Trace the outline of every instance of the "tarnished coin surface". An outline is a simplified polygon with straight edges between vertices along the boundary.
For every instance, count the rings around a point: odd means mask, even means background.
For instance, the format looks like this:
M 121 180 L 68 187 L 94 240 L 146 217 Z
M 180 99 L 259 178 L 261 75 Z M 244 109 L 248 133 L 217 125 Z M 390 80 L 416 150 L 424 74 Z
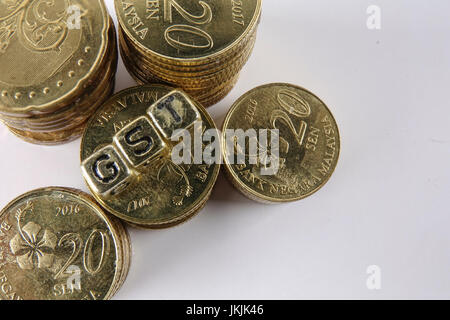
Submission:
M 271 203 L 295 201 L 305 198 L 319 190 L 330 178 L 336 167 L 340 152 L 340 137 L 338 127 L 334 118 L 327 106 L 317 96 L 305 89 L 291 84 L 275 83 L 255 88 L 238 99 L 232 107 L 225 120 L 223 130 L 222 149 L 224 153 L 226 174 L 234 185 L 247 196 L 258 201 Z M 242 129 L 249 139 L 239 147 L 236 147 L 236 139 L 232 133 Z M 260 132 L 266 132 L 265 138 L 261 140 Z M 243 161 L 238 161 L 238 152 L 242 157 Z M 255 152 L 250 152 L 252 142 Z M 267 137 L 269 131 L 272 137 Z
M 5 300 L 79 300 L 83 299 L 96 300 L 111 298 L 121 286 L 128 272 L 130 256 L 129 238 L 120 222 L 107 216 L 91 197 L 77 190 L 52 187 L 37 190 L 27 193 L 14 200 L 3 209 L 0 214 L 0 282 L 2 286 L 0 297 Z
M 216 163 L 207 164 L 201 159 L 195 163 L 194 141 L 189 146 L 189 157 L 181 162 L 174 162 L 173 154 L 180 142 L 177 133 L 190 134 L 189 140 L 200 135 L 200 154 L 210 144 L 202 142 L 202 133 L 210 129 L 216 129 L 215 124 L 203 107 L 181 91 L 164 85 L 145 85 L 124 90 L 111 97 L 90 120 L 84 133 L 81 145 L 81 165 L 84 178 L 97 201 L 110 212 L 132 225 L 147 228 L 164 228 L 173 226 L 183 222 L 195 215 L 208 199 L 218 175 L 220 164 Z

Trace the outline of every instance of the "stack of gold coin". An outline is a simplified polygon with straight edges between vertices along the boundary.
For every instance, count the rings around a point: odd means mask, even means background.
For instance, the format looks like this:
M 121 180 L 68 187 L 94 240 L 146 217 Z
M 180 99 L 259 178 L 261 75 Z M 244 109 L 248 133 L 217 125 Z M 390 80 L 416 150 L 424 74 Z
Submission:
M 131 251 L 129 237 L 120 221 L 107 216 L 91 197 L 77 190 L 53 187 L 37 190 L 24 194 L 11 202 L 0 213 L 0 281 L 2 285 L 0 292 L 0 299 L 7 300 L 98 300 L 109 299 L 120 289 L 129 271 Z
M 333 115 L 323 101 L 306 89 L 291 84 L 275 83 L 255 88 L 238 99 L 229 111 L 224 123 L 222 145 L 226 174 L 234 186 L 246 196 L 259 202 L 274 203 L 296 201 L 308 197 L 323 187 L 330 178 L 336 168 L 340 152 L 340 139 L 339 130 Z
M 14 134 L 31 143 L 52 145 L 69 141 L 80 136 L 87 120 L 95 111 L 113 92 L 117 67 L 117 44 L 115 27 L 102 0 L 67 0 L 63 1 L 22 1 L 0 2 L 0 119 Z
M 212 0 L 199 1 L 185 0 L 158 0 L 134 2 L 125 0 L 115 0 L 116 10 L 119 22 L 119 38 L 122 57 L 128 70 L 138 83 L 162 83 L 181 88 L 206 107 L 217 103 L 230 92 L 238 80 L 240 71 L 248 60 L 254 47 L 261 11 L 262 0 L 234 1 Z
M 81 164 L 83 175 L 89 188 L 98 202 L 108 211 L 133 226 L 150 229 L 168 228 L 184 222 L 192 217 L 203 208 L 210 196 L 220 169 L 220 162 L 203 157 L 216 145 L 215 155 L 220 156 L 220 137 L 213 121 L 204 108 L 180 90 L 157 84 L 129 88 L 116 94 L 107 101 L 88 122 L 81 144 Z M 204 133 L 215 135 L 215 139 L 203 139 Z

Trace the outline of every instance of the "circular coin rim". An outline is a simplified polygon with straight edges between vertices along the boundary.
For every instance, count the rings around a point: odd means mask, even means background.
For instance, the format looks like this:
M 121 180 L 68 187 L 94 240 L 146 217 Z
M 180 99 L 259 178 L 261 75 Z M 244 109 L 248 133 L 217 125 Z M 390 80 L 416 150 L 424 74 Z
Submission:
M 235 46 L 237 44 L 244 39 L 247 35 L 259 22 L 262 10 L 262 4 L 263 0 L 257 0 L 255 11 L 251 21 L 246 29 L 241 34 L 236 40 L 229 44 L 221 50 L 210 55 L 204 55 L 195 57 L 187 58 L 172 57 L 157 52 L 152 49 L 147 47 L 133 36 L 126 26 L 127 25 L 124 20 L 121 14 L 121 9 L 119 4 L 120 0 L 114 0 L 114 5 L 119 25 L 122 26 L 123 31 L 127 34 L 125 35 L 136 44 L 144 48 L 149 51 L 156 56 L 166 60 L 182 63 L 187 61 L 192 62 L 196 62 L 203 61 L 206 59 L 213 59 L 219 56 L 226 54 L 230 50 L 232 50 Z
M 214 164 L 214 168 L 211 181 L 211 186 L 203 191 L 192 205 L 190 210 L 175 218 L 168 220 L 156 222 L 149 222 L 142 219 L 136 219 L 112 209 L 106 202 L 106 201 L 95 193 L 84 178 L 83 179 L 94 197 L 101 206 L 111 214 L 127 223 L 131 225 L 138 225 L 153 229 L 163 229 L 170 228 L 180 223 L 189 218 L 190 215 L 195 216 L 192 211 L 198 208 L 199 206 L 210 193 L 214 187 L 217 181 L 221 166 L 220 164 Z M 185 92 L 181 89 L 161 84 L 145 84 L 123 89 L 112 96 L 99 107 L 96 112 L 89 120 L 82 135 L 80 151 L 80 162 L 83 161 L 82 149 L 84 144 L 86 132 L 92 123 L 95 122 L 95 115 L 105 106 L 122 94 L 133 90 L 158 87 L 168 89 L 170 93 L 175 90 Z M 216 124 L 206 109 L 198 102 L 195 99 L 191 98 L 191 100 L 204 109 L 202 113 L 208 121 L 212 124 L 215 129 L 218 129 Z
M 11 200 L 0 212 L 0 219 L 15 205 L 19 202 L 22 201 L 28 197 L 45 192 L 59 192 L 63 194 L 65 193 L 81 199 L 89 207 L 105 222 L 113 236 L 113 240 L 115 244 L 116 260 L 115 272 L 114 277 L 108 290 L 104 295 L 104 299 L 108 299 L 112 297 L 116 291 L 116 285 L 121 276 L 119 269 L 122 266 L 117 266 L 117 260 L 119 260 L 119 254 L 122 254 L 120 247 L 121 246 L 118 235 L 114 234 L 115 229 L 114 223 L 110 219 L 112 218 L 107 215 L 102 207 L 98 205 L 94 198 L 88 194 L 80 190 L 72 188 L 52 186 L 54 187 L 49 187 L 39 188 L 25 193 Z
M 91 67 L 84 77 L 80 78 L 75 84 L 71 90 L 66 92 L 66 94 L 59 96 L 56 100 L 50 101 L 46 103 L 37 105 L 29 104 L 25 106 L 8 106 L 5 108 L 0 107 L 1 112 L 14 115 L 17 114 L 22 114 L 32 112 L 39 112 L 51 107 L 61 101 L 64 101 L 73 97 L 76 99 L 77 94 L 83 87 L 99 69 L 100 65 L 99 65 L 105 55 L 107 48 L 108 37 L 108 33 L 110 22 L 110 17 L 105 4 L 103 0 L 93 0 L 98 2 L 102 11 L 104 19 L 104 23 L 103 28 L 101 32 L 102 40 L 102 47 L 100 48 L 96 58 Z M 95 33 L 93 36 L 96 37 Z
M 232 180 L 233 184 L 237 184 L 239 186 L 238 190 L 247 197 L 253 200 L 271 203 L 285 203 L 299 201 L 308 197 L 314 194 L 320 190 L 326 185 L 333 175 L 337 167 L 339 161 L 341 150 L 341 136 L 337 122 L 333 114 L 325 103 L 319 97 L 309 90 L 297 85 L 286 83 L 271 83 L 269 84 L 261 85 L 247 92 L 243 95 L 233 104 L 224 121 L 222 129 L 222 154 L 224 161 L 224 166 Z M 243 100 L 247 98 L 247 96 L 262 89 L 273 87 L 274 86 L 285 86 L 294 88 L 310 94 L 319 100 L 319 101 L 325 108 L 331 116 L 332 119 L 336 125 L 336 133 L 338 138 L 339 144 L 336 160 L 336 162 L 329 174 L 319 187 L 303 195 L 291 198 L 279 199 L 281 198 L 273 198 L 260 193 L 248 187 L 247 185 L 243 184 L 241 180 L 228 162 L 226 152 L 226 141 L 225 133 L 232 116 Z

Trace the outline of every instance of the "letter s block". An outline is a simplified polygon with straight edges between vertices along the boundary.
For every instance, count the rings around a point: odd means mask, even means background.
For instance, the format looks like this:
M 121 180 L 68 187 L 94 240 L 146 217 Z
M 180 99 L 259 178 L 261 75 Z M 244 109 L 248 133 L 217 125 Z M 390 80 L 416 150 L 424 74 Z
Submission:
M 137 119 L 125 127 L 114 136 L 114 142 L 127 159 L 134 167 L 138 167 L 148 165 L 150 161 L 160 155 L 165 150 L 166 146 L 164 142 L 153 125 L 147 117 L 144 116 Z
M 84 161 L 82 164 L 82 171 L 85 179 L 92 190 L 94 192 L 103 196 L 107 196 L 114 195 L 124 190 L 129 184 L 131 177 L 131 173 L 126 163 L 121 158 L 114 146 L 108 145 L 95 153 Z
M 178 138 L 173 134 L 180 129 L 188 129 L 192 127 L 196 121 L 201 119 L 200 113 L 194 103 L 183 93 L 179 91 L 173 91 L 159 100 L 150 107 L 147 112 L 160 131 L 161 131 L 166 139 Z

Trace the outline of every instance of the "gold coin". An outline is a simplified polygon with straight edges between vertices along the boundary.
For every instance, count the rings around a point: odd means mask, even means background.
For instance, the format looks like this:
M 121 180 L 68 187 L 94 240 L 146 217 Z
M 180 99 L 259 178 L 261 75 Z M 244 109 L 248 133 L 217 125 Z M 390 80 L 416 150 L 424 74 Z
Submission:
M 102 0 L 67 0 L 46 2 L 34 1 L 4 1 L 0 3 L 0 21 L 9 32 L 1 39 L 0 64 L 0 113 L 12 115 L 32 114 L 34 112 L 50 112 L 56 109 L 64 101 L 70 101 L 78 96 L 90 79 L 99 69 L 99 61 L 106 55 L 109 20 L 106 8 Z
M 222 100 L 233 88 L 237 82 L 239 77 L 239 73 L 231 76 L 227 80 L 218 85 L 213 84 L 212 86 L 200 87 L 193 86 L 193 88 L 184 87 L 183 90 L 202 104 L 203 106 L 208 107 Z M 129 59 L 129 57 L 133 56 L 122 52 L 127 49 L 123 46 L 119 46 L 122 53 L 122 58 L 127 69 L 136 82 L 142 85 L 149 83 L 158 83 L 177 87 L 181 87 L 173 83 L 169 83 L 162 80 L 149 73 L 145 73 L 143 68 L 137 68 Z
M 229 54 L 225 57 L 215 60 L 203 65 L 197 66 L 185 66 L 168 64 L 154 59 L 144 52 L 142 52 L 129 41 L 119 25 L 119 38 L 121 46 L 125 47 L 129 56 L 134 58 L 134 62 L 137 64 L 141 64 L 144 66 L 148 66 L 160 70 L 169 74 L 174 74 L 180 76 L 187 76 L 192 75 L 196 77 L 211 74 L 220 71 L 230 66 L 235 66 L 246 63 L 241 61 L 245 59 L 245 55 L 249 56 L 253 48 L 256 38 L 256 30 L 249 36 L 249 40 L 242 49 L 231 55 Z
M 80 112 L 87 108 L 91 110 L 87 113 L 78 115 L 76 114 L 66 116 L 68 120 L 50 125 L 46 124 L 44 128 L 39 128 L 35 126 L 30 126 L 30 124 L 20 124 L 27 130 L 19 129 L 16 123 L 13 127 L 3 119 L 4 123 L 12 133 L 21 139 L 29 143 L 41 145 L 57 145 L 75 140 L 80 137 L 84 130 L 88 117 L 114 92 L 114 83 L 115 69 L 107 79 L 107 87 L 101 88 L 102 92 L 89 93 L 96 98 L 95 102 L 88 101 L 84 102 L 85 108 L 82 104 L 77 107 L 70 106 Z
M 78 126 L 88 118 L 104 100 L 110 96 L 114 88 L 116 68 L 117 68 L 117 48 L 115 44 L 114 38 L 112 38 L 111 44 L 111 54 L 107 56 L 107 62 L 101 76 L 91 81 L 89 87 L 84 91 L 83 95 L 74 102 L 59 110 L 50 114 L 38 114 L 25 118 L 15 118 L 3 116 L 2 119 L 8 126 L 29 131 L 38 131 L 51 132 L 57 130 L 61 130 Z
M 217 59 L 207 64 L 198 67 L 174 65 L 167 64 L 153 59 L 145 53 L 141 52 L 128 41 L 119 27 L 119 38 L 121 46 L 125 48 L 124 52 L 131 58 L 134 65 L 138 65 L 150 71 L 155 70 L 155 72 L 162 72 L 168 76 L 172 76 L 189 78 L 190 77 L 199 78 L 228 70 L 239 69 L 239 66 L 245 64 L 246 60 L 252 51 L 256 38 L 256 32 L 253 33 L 244 47 L 234 55 L 228 55 L 221 59 Z
M 95 107 L 102 98 L 104 100 L 109 96 L 105 93 L 109 93 L 114 86 L 115 71 L 109 68 L 104 73 L 105 78 L 99 82 L 92 83 L 89 89 L 74 103 L 70 104 L 58 111 L 50 114 L 41 114 L 26 118 L 8 117 L 3 116 L 2 119 L 7 125 L 17 128 L 33 131 L 51 131 L 61 129 L 68 127 L 73 127 L 80 123 L 80 119 L 86 119 L 91 114 L 95 112 Z M 92 101 L 92 97 L 96 97 L 95 101 Z
M 192 157 L 181 163 L 174 161 L 173 152 L 180 145 L 178 140 L 172 141 L 173 134 L 183 129 L 193 137 L 202 134 L 203 130 L 216 129 L 215 124 L 203 107 L 188 97 L 184 92 L 167 86 L 154 84 L 127 89 L 116 94 L 105 103 L 90 120 L 83 135 L 81 146 L 81 158 L 83 175 L 89 188 L 99 203 L 111 213 L 132 225 L 154 229 L 171 227 L 185 221 L 194 215 L 207 200 L 218 176 L 220 164 L 209 165 L 202 161 L 191 163 Z M 201 152 L 210 145 L 206 143 L 200 145 Z M 191 156 L 196 154 L 190 151 Z
M 217 93 L 211 96 L 200 98 L 206 106 L 211 106 L 216 104 L 225 98 L 231 91 L 234 87 L 237 81 L 237 80 L 231 82 Z
M 92 108 L 92 104 L 99 101 L 99 97 L 112 86 L 113 86 L 117 67 L 118 53 L 115 28 L 111 18 L 108 36 L 108 49 L 100 64 L 99 72 L 92 77 L 74 101 L 66 102 L 59 110 L 49 113 L 36 113 L 25 118 L 20 118 L 26 124 L 25 128 L 36 126 L 45 129 L 47 125 L 55 125 L 59 122 L 69 122 L 69 125 L 73 125 L 70 120 L 77 116 L 83 116 L 87 117 L 96 110 Z M 7 116 L 2 118 L 8 119 Z
M 52 146 L 70 142 L 75 140 L 79 138 L 82 134 L 84 127 L 80 126 L 68 130 L 64 130 L 53 132 L 34 132 L 17 129 L 6 125 L 10 132 L 14 134 L 17 137 L 26 142 L 33 144 L 47 146 Z
M 128 271 L 129 259 L 129 240 L 125 230 L 118 221 L 107 216 L 91 197 L 77 190 L 64 188 L 50 187 L 29 192 L 12 201 L 0 214 L 1 231 L 0 236 L 0 276 L 3 286 L 0 295 L 3 300 L 79 300 L 84 299 L 95 300 L 110 299 L 118 289 Z
M 167 224 L 164 228 L 169 228 L 179 226 L 185 223 L 186 223 L 204 209 L 209 199 L 211 194 L 210 194 L 206 197 L 205 197 L 204 201 L 199 204 L 199 207 L 195 208 L 189 215 L 186 215 L 184 219 L 179 220 L 175 221 L 171 224 Z M 143 225 L 139 225 L 131 223 L 127 223 L 132 227 L 137 229 L 146 230 L 150 230 L 155 229 L 154 227 L 150 227 Z
M 119 23 L 119 36 L 122 40 L 124 45 L 130 48 L 140 59 L 151 63 L 160 65 L 170 71 L 186 71 L 195 72 L 217 68 L 220 68 L 228 62 L 231 61 L 241 54 L 249 46 L 249 42 L 256 36 L 257 26 L 256 24 L 253 28 L 246 31 L 247 34 L 236 44 L 226 52 L 226 54 L 214 56 L 215 57 L 201 61 L 193 61 L 188 59 L 182 60 L 161 60 L 158 56 L 153 54 L 128 37 L 126 32 Z
M 72 101 L 59 102 L 55 100 L 55 104 L 60 104 L 59 109 L 50 113 L 36 112 L 25 117 L 14 117 L 2 115 L 1 119 L 14 134 L 27 142 L 44 145 L 54 145 L 64 143 L 78 138 L 81 134 L 88 118 L 95 112 L 96 108 L 112 94 L 114 89 L 118 55 L 115 28 L 111 18 L 109 18 L 108 30 L 107 47 L 105 55 L 99 63 L 99 67 L 97 73 L 92 75 L 83 85 L 82 92 Z
M 206 107 L 222 99 L 231 91 L 230 85 L 236 83 L 236 79 L 250 56 L 254 46 L 261 13 L 261 0 L 235 1 L 230 2 L 209 0 L 203 1 L 174 0 L 168 1 L 157 0 L 138 3 L 125 0 L 114 0 L 119 22 L 119 41 L 123 60 L 128 71 L 138 83 L 162 83 L 181 88 Z
M 180 76 L 170 75 L 162 71 L 157 71 L 154 69 L 150 71 L 152 76 L 162 80 L 163 81 L 171 84 L 174 86 L 179 86 L 185 89 L 190 89 L 188 88 L 196 89 L 209 88 L 213 88 L 220 85 L 240 72 L 241 67 L 237 68 L 232 67 L 228 69 L 223 69 L 222 71 L 209 75 L 199 77 L 189 76 Z
M 69 142 L 75 140 L 81 136 L 84 130 L 88 116 L 84 115 L 72 117 L 70 125 L 68 123 L 64 128 L 56 130 L 47 125 L 45 129 L 31 130 L 22 130 L 11 126 L 6 123 L 5 124 L 10 131 L 19 138 L 29 143 L 40 145 L 44 145 L 51 146 Z M 111 80 L 107 88 L 96 96 L 99 99 L 88 106 L 94 111 L 114 92 L 114 80 Z
M 226 172 L 232 183 L 244 194 L 254 200 L 271 203 L 295 201 L 302 199 L 314 193 L 326 184 L 336 167 L 340 152 L 340 136 L 336 121 L 326 105 L 314 94 L 295 85 L 277 83 L 262 86 L 254 89 L 244 95 L 233 105 L 224 122 L 222 148 L 224 155 Z M 257 135 L 266 132 L 265 139 Z M 238 133 L 234 137 L 233 132 Z
M 213 60 L 218 56 L 222 56 L 234 49 L 241 40 L 246 37 L 258 22 L 261 10 L 261 0 L 237 1 L 214 1 L 210 0 L 202 1 L 180 0 L 163 1 L 159 0 L 143 2 L 134 2 L 127 0 L 115 0 L 115 6 L 120 24 L 129 38 L 141 47 L 143 51 L 148 51 L 163 61 L 180 61 L 184 64 L 188 60 L 194 64 L 202 63 L 206 60 Z

